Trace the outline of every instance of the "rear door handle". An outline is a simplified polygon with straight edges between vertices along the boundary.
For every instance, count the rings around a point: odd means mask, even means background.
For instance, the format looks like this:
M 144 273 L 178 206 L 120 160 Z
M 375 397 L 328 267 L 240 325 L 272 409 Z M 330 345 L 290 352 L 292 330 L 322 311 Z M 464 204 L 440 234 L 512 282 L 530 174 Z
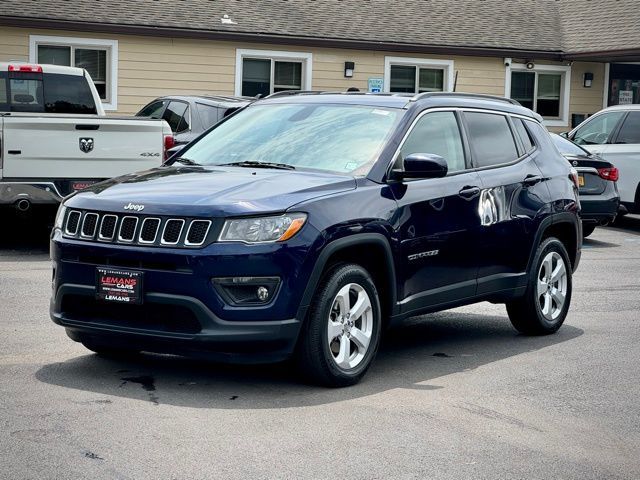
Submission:
M 475 186 L 466 186 L 464 187 L 459 192 L 459 196 L 468 200 L 472 199 L 479 195 L 481 190 L 479 187 Z
M 524 185 L 529 186 L 530 186 L 534 185 L 543 181 L 545 179 L 541 176 L 535 175 L 527 175 L 523 181 Z

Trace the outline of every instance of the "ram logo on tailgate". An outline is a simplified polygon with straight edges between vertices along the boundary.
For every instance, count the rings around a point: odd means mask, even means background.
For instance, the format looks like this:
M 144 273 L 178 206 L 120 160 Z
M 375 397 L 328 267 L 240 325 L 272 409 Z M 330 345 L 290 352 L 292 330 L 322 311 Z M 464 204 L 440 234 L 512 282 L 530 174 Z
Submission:
M 86 138 L 80 138 L 79 141 L 79 147 L 82 152 L 87 153 L 91 152 L 93 150 L 94 146 L 94 139 L 92 138 L 88 138 L 84 137 Z

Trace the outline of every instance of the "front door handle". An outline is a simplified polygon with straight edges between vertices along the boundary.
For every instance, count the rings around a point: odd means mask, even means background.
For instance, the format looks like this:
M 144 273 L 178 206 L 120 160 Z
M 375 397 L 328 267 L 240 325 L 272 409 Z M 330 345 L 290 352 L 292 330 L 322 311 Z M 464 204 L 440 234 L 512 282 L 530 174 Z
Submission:
M 459 192 L 459 196 L 468 200 L 472 199 L 479 195 L 481 190 L 479 187 L 475 186 L 466 186 L 464 187 Z
M 542 176 L 534 175 L 529 174 L 531 175 L 527 175 L 523 181 L 524 185 L 527 186 L 531 186 L 536 184 L 539 183 L 544 180 Z

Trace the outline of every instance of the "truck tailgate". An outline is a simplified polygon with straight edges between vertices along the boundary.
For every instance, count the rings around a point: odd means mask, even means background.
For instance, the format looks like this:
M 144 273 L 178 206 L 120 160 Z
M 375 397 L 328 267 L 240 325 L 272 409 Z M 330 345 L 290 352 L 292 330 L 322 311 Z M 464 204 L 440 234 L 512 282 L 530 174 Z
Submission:
M 60 116 L 53 117 L 39 116 L 12 116 L 4 116 L 2 153 L 3 165 L 2 177 L 7 178 L 97 178 L 107 178 L 159 166 L 163 160 L 164 132 L 171 133 L 165 121 L 133 118 Z

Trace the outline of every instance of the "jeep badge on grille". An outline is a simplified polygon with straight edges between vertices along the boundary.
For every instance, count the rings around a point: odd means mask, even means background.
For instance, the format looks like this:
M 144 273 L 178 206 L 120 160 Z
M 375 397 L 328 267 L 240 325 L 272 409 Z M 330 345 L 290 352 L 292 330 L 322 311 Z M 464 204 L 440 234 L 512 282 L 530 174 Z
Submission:
M 135 204 L 129 203 L 129 204 L 124 206 L 124 209 L 127 210 L 132 210 L 138 212 L 142 211 L 145 207 L 144 205 Z

